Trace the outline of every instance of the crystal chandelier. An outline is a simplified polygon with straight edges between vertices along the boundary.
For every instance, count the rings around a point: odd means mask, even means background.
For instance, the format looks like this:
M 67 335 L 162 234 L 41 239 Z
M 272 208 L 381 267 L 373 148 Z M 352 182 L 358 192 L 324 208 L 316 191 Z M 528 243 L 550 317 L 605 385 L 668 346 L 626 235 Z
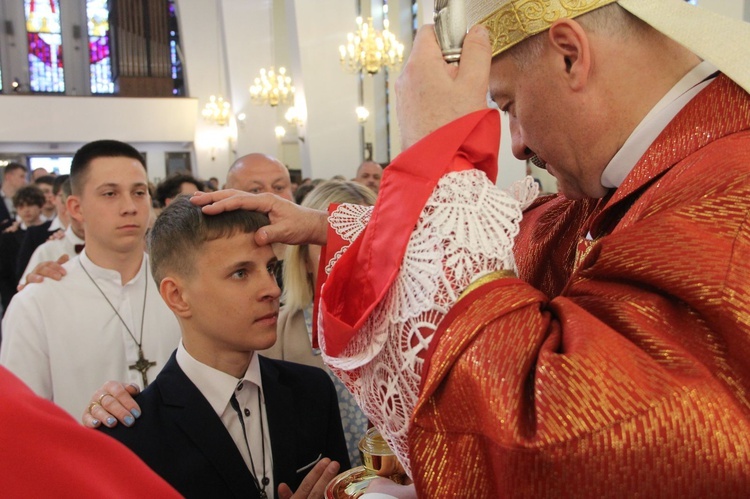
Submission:
M 273 107 L 281 103 L 286 104 L 293 97 L 295 90 L 292 84 L 291 77 L 286 75 L 286 69 L 281 66 L 276 74 L 274 67 L 271 67 L 268 71 L 264 67 L 260 71 L 260 76 L 255 78 L 253 85 L 250 86 L 251 99 L 254 104 L 259 105 L 268 104 Z
M 378 73 L 380 69 L 384 67 L 390 70 L 398 67 L 403 60 L 404 45 L 398 41 L 393 33 L 389 31 L 389 22 L 386 17 L 383 21 L 383 32 L 378 31 L 373 28 L 372 18 L 368 18 L 367 22 L 363 22 L 362 17 L 356 17 L 357 32 L 347 34 L 347 46 L 341 45 L 339 48 L 341 65 L 348 71 L 355 73 L 363 70 L 372 75 Z
M 208 103 L 207 103 L 202 111 L 202 115 L 205 120 L 220 126 L 225 126 L 229 124 L 231 113 L 231 106 L 229 102 L 224 100 L 221 96 L 218 97 L 211 95 Z
M 304 120 L 300 111 L 297 107 L 293 106 L 287 109 L 284 116 L 286 121 L 291 124 L 296 125 L 301 125 L 304 121 Z

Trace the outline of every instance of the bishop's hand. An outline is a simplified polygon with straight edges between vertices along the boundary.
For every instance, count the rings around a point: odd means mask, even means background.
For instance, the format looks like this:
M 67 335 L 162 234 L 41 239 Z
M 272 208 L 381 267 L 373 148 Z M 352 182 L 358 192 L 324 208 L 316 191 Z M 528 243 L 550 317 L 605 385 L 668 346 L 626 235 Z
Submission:
M 465 37 L 460 62 L 457 66 L 445 62 L 432 25 L 424 25 L 417 33 L 409 59 L 396 83 L 396 107 L 401 132 L 402 148 L 406 149 L 433 131 L 467 114 L 487 108 L 487 92 L 489 85 L 489 75 L 491 60 L 491 47 L 486 29 L 480 26 L 474 26 Z
M 306 208 L 272 194 L 252 194 L 237 190 L 228 189 L 209 193 L 198 193 L 190 199 L 192 203 L 203 207 L 204 214 L 213 215 L 228 211 L 240 209 L 262 212 L 267 214 L 272 224 L 262 228 L 255 233 L 255 240 L 258 245 L 264 245 L 272 243 L 325 245 L 327 236 L 327 212 Z

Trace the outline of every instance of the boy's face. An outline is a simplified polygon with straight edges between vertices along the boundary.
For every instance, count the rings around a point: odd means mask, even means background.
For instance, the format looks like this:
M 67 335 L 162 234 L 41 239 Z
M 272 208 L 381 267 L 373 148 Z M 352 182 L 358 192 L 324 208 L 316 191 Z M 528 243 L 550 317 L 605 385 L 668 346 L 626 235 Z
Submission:
M 67 206 L 71 216 L 83 223 L 85 229 L 87 249 L 90 244 L 102 249 L 115 252 L 142 251 L 150 213 L 150 198 L 147 187 L 147 177 L 144 167 L 136 160 L 125 157 L 101 157 L 93 160 L 89 166 L 82 192 L 79 196 L 73 195 L 69 196 Z
M 45 210 L 54 210 L 55 206 L 55 196 L 53 193 L 53 187 L 48 184 L 41 183 L 37 185 L 44 194 L 45 196 L 45 204 L 43 208 Z
M 235 357 L 241 359 L 253 351 L 269 348 L 275 343 L 280 291 L 273 274 L 277 261 L 271 246 L 256 246 L 253 233 L 239 233 L 204 243 L 194 257 L 194 274 L 186 279 L 180 279 L 183 299 L 189 308 L 191 343 L 195 348 L 189 349 L 187 336 L 184 343 L 192 355 L 201 362 L 220 369 L 216 361 Z
M 30 204 L 21 204 L 16 207 L 17 214 L 26 226 L 31 226 L 38 225 L 40 219 L 41 211 L 41 207 L 36 205 Z

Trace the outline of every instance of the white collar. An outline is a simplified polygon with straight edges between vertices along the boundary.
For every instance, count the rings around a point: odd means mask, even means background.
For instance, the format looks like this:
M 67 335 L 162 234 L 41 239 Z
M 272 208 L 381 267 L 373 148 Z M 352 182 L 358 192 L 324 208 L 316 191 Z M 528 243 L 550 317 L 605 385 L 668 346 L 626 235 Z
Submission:
M 181 340 L 176 353 L 176 361 L 185 374 L 204 396 L 220 418 L 224 413 L 231 397 L 234 393 L 238 383 L 244 380 L 254 384 L 262 389 L 260 369 L 257 353 L 253 352 L 251 360 L 242 379 L 238 379 L 233 376 L 206 365 L 195 359 L 185 348 Z
M 716 66 L 704 60 L 685 75 L 651 110 L 634 130 L 620 149 L 614 156 L 604 170 L 601 177 L 601 182 L 604 187 L 611 188 L 618 188 L 653 142 L 685 105 L 691 100 L 713 80 L 712 75 L 717 72 Z
M 78 256 L 85 270 L 92 278 L 115 283 L 119 287 L 124 287 L 139 282 L 145 273 L 144 268 L 144 263 L 148 260 L 148 256 L 144 251 L 141 265 L 138 271 L 130 281 L 122 286 L 122 277 L 119 271 L 109 269 L 99 266 L 92 262 L 88 256 L 85 247 Z M 148 285 L 147 280 L 151 277 L 146 275 L 146 285 Z
M 71 226 L 70 224 L 66 230 L 65 228 L 65 238 L 74 245 L 85 244 L 85 241 L 79 237 L 74 233 L 72 227 L 72 223 Z
M 47 232 L 54 232 L 60 229 L 65 229 L 62 224 L 59 217 L 58 216 L 54 216 L 50 225 L 47 230 L 49 231 Z

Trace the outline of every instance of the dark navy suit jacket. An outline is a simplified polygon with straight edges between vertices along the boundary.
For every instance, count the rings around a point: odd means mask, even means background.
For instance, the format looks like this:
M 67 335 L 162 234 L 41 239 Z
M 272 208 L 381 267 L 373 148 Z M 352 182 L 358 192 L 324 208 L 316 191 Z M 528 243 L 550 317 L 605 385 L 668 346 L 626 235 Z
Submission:
M 179 367 L 174 353 L 156 379 L 136 399 L 143 414 L 130 429 L 120 424 L 111 430 L 102 426 L 101 430 L 119 440 L 131 449 L 155 471 L 186 497 L 219 497 L 255 498 L 259 495 L 250 473 L 232 438 L 209 403 Z M 274 495 L 280 483 L 287 483 L 294 491 L 320 457 L 328 457 L 341 463 L 342 471 L 350 467 L 334 385 L 322 369 L 259 357 L 273 457 Z

